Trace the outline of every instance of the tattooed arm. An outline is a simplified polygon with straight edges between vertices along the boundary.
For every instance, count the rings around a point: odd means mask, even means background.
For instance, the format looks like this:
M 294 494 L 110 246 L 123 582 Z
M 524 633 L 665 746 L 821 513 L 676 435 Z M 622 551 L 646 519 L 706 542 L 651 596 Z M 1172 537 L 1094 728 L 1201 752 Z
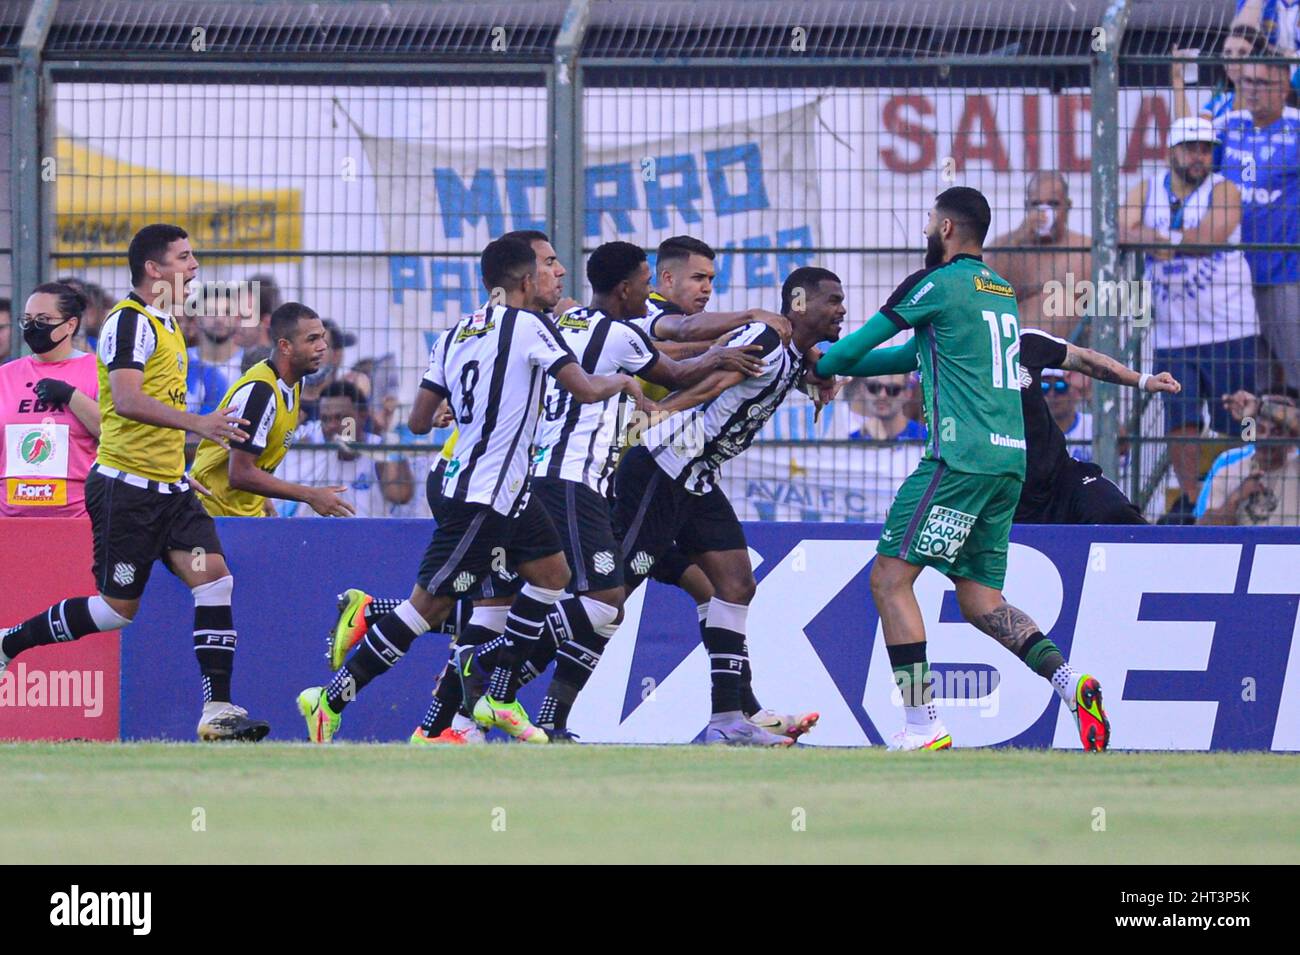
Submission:
M 1063 370 L 1076 371 L 1098 380 L 1136 387 L 1143 378 L 1139 373 L 1107 355 L 1088 348 L 1067 343 L 1067 356 L 1060 366 Z M 1181 384 L 1167 372 L 1146 376 L 1145 391 L 1178 393 L 1181 389 Z

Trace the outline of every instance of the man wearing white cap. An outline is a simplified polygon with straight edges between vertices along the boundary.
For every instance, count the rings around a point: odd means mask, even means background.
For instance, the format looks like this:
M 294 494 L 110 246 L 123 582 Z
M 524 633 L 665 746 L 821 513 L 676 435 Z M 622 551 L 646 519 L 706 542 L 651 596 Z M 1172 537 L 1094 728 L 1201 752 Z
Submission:
M 1219 397 L 1243 389 L 1251 391 L 1266 381 L 1270 357 L 1268 347 L 1261 338 L 1250 274 L 1243 253 L 1235 247 L 1241 242 L 1242 200 L 1237 186 L 1212 170 L 1213 148 L 1218 139 L 1212 122 L 1199 116 L 1176 120 L 1169 129 L 1169 168 L 1138 183 L 1129 193 L 1121 216 L 1122 241 L 1146 245 L 1145 278 L 1152 283 L 1153 326 L 1156 362 L 1184 385 L 1181 394 L 1164 396 L 1166 431 L 1173 438 L 1199 435 L 1207 409 L 1215 432 L 1227 434 L 1236 430 Z M 1199 492 L 1199 444 L 1175 441 L 1170 445 L 1170 460 L 1184 496 L 1171 512 L 1177 522 L 1188 522 Z

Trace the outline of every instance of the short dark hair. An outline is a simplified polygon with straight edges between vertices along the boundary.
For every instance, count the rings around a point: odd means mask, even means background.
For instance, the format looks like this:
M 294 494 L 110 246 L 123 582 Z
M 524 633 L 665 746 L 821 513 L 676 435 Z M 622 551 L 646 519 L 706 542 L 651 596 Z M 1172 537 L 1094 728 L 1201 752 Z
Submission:
M 51 294 L 56 296 L 59 309 L 61 316 L 81 318 L 89 304 L 86 295 L 80 290 L 65 282 L 50 282 L 41 284 L 34 288 L 32 294 Z M 0 300 L 0 311 L 9 311 L 11 307 L 9 299 Z
M 360 391 L 353 383 L 345 380 L 336 380 L 329 383 L 319 394 L 319 399 L 343 397 L 350 399 L 358 409 L 365 408 L 367 404 Z
M 296 330 L 298 322 L 303 319 L 319 319 L 319 315 L 309 307 L 303 304 L 295 302 L 288 302 L 278 307 L 271 313 L 269 333 L 271 342 L 275 343 L 282 339 L 290 339 Z
M 801 287 L 808 293 L 814 292 L 822 281 L 830 281 L 841 283 L 839 276 L 825 268 L 810 266 L 804 266 L 796 269 L 787 277 L 783 284 L 781 292 L 781 313 L 787 315 L 791 309 L 794 290 Z
M 633 276 L 647 259 L 644 249 L 632 243 L 621 241 L 612 241 L 600 245 L 589 257 L 586 268 L 587 277 L 594 291 L 602 294 L 610 292 L 620 283 Z
M 272 275 L 259 273 L 249 277 L 248 282 L 257 286 L 258 296 L 259 317 L 272 314 L 282 305 L 281 294 L 276 280 Z
M 981 245 L 987 235 L 991 220 L 991 211 L 987 200 L 979 190 L 970 187 L 956 186 L 948 189 L 938 195 L 935 201 L 935 208 L 942 216 L 952 219 L 965 237 Z
M 503 237 L 489 243 L 482 252 L 480 265 L 484 284 L 487 289 L 514 287 L 520 284 L 524 276 L 536 272 L 537 258 L 530 242 L 520 239 Z
M 679 235 L 663 240 L 658 247 L 656 254 L 656 270 L 660 270 L 664 267 L 664 263 L 679 260 L 686 261 L 692 253 L 703 256 L 711 261 L 716 258 L 716 253 L 708 244 L 694 237 L 687 235 Z
M 131 240 L 128 250 L 128 260 L 130 268 L 132 286 L 138 285 L 145 280 L 145 263 L 152 260 L 156 261 L 164 255 L 172 242 L 188 238 L 188 233 L 178 226 L 167 224 L 151 224 L 140 229 Z
M 0 312 L 5 312 L 12 313 L 12 306 L 10 298 L 0 298 Z
M 503 234 L 500 238 L 505 238 L 516 239 L 530 243 L 541 241 L 549 243 L 551 241 L 547 233 L 539 230 L 526 230 L 514 230 Z

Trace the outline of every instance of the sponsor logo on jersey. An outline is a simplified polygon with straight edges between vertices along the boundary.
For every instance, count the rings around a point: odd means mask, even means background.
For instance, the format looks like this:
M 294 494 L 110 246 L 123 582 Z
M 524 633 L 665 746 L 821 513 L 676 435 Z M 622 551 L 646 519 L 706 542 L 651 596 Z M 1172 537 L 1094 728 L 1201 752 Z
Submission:
M 982 276 L 976 275 L 973 279 L 976 290 L 982 292 L 1013 298 L 1015 297 L 1015 291 L 1010 284 Z
M 937 557 L 949 563 L 956 559 L 976 520 L 977 516 L 941 506 L 933 506 L 913 546 L 914 551 L 923 556 Z
M 463 327 L 459 330 L 454 340 L 455 343 L 460 343 L 485 334 L 495 329 L 495 320 L 490 318 L 480 322 L 476 319 Z
M 935 287 L 933 282 L 929 281 L 916 292 L 908 302 L 909 305 L 915 305 L 930 291 Z
M 26 464 L 31 465 L 41 464 L 48 460 L 54 454 L 54 447 L 52 436 L 43 430 L 35 430 L 28 433 L 21 438 L 19 448 L 22 459 Z
M 13 506 L 61 506 L 67 504 L 67 486 L 64 480 L 32 480 L 17 478 L 6 479 L 7 503 Z
M 576 310 L 564 313 L 557 322 L 557 326 L 564 329 L 585 330 L 589 328 L 591 323 L 589 319 Z
M 990 433 L 990 441 L 994 446 L 1016 448 L 1026 450 L 1027 446 L 1025 439 L 998 433 Z

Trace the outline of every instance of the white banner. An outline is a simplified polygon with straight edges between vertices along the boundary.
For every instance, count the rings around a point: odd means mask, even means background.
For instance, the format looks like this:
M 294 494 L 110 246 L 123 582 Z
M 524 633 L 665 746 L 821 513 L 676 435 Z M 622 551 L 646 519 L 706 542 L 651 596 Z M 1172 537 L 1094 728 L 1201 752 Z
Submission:
M 717 246 L 761 249 L 790 248 L 789 254 L 764 253 L 762 264 L 726 255 L 719 259 L 718 306 L 726 307 L 727 289 L 739 285 L 773 301 L 785 274 L 812 259 L 808 250 L 820 244 L 820 197 L 814 134 L 819 100 L 813 100 L 788 110 L 678 135 L 625 139 L 611 145 L 591 146 L 585 153 L 586 223 L 584 241 L 588 246 L 619 239 L 652 247 L 670 235 L 690 232 Z M 477 253 L 493 238 L 515 228 L 545 229 L 546 148 L 541 145 L 513 146 L 492 140 L 429 142 L 362 134 L 363 149 L 376 179 L 377 210 L 391 251 L 435 248 L 452 253 Z M 402 355 L 427 348 L 430 332 L 477 308 L 484 298 L 476 255 L 401 262 L 394 269 L 392 325 L 402 336 Z M 582 297 L 585 287 L 579 263 L 570 263 L 566 293 Z M 408 373 L 406 388 L 414 388 L 415 378 Z

